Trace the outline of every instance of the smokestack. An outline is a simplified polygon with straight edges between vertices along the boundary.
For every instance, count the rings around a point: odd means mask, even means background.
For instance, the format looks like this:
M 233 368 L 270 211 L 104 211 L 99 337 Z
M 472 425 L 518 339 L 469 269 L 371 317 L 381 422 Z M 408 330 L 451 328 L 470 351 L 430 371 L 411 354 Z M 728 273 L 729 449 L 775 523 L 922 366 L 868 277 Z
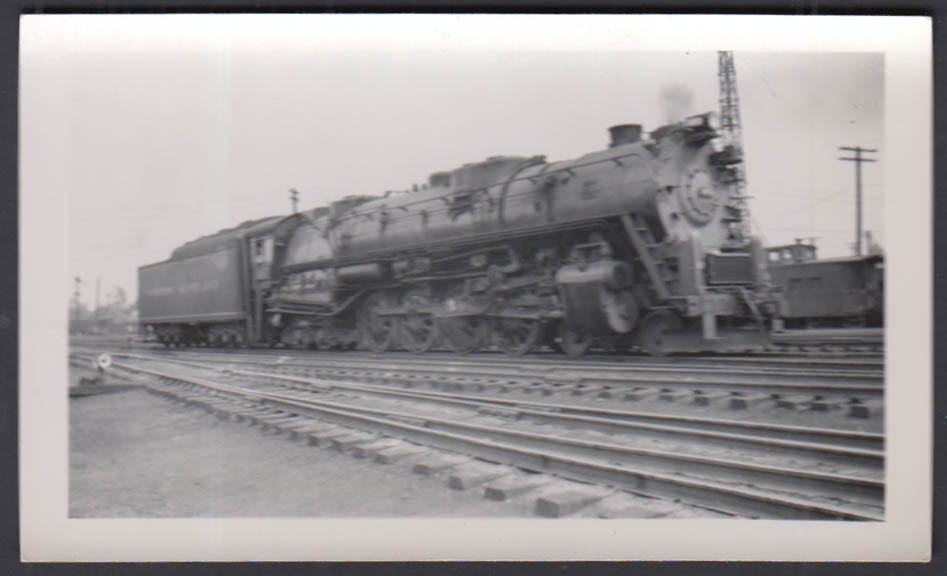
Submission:
M 639 141 L 641 137 L 642 128 L 640 124 L 624 124 L 614 126 L 609 128 L 609 132 L 611 136 L 610 148 Z

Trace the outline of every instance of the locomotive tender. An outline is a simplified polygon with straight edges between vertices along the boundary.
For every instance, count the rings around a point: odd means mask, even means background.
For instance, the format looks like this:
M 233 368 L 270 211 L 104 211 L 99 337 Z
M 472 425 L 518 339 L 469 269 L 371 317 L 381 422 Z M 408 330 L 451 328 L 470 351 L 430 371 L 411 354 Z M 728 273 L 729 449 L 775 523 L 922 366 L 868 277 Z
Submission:
M 748 349 L 764 344 L 776 305 L 760 243 L 742 234 L 742 208 L 731 187 L 737 157 L 730 148 L 718 150 L 711 112 L 656 129 L 645 139 L 638 124 L 611 127 L 611 146 L 570 161 L 549 163 L 542 157 L 499 156 L 434 175 L 418 190 L 374 196 L 356 196 L 286 217 L 257 220 L 183 245 L 167 261 L 140 268 L 140 323 L 166 344 L 262 344 L 325 348 L 361 348 L 377 352 L 398 348 L 420 353 L 442 345 L 461 353 L 493 345 L 512 355 L 523 354 L 545 343 L 572 355 L 582 355 L 593 345 L 616 347 L 641 346 L 655 354 L 676 350 Z

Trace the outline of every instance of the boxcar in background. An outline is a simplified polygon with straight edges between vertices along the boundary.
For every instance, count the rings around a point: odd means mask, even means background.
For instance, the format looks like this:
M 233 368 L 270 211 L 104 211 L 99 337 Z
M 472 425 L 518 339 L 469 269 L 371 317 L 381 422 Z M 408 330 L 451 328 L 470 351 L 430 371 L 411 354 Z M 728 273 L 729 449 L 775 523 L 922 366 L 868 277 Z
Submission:
M 787 328 L 801 328 L 863 326 L 877 327 L 883 325 L 884 287 L 884 259 L 882 254 L 824 259 L 815 259 L 815 247 L 809 244 L 798 244 L 768 248 L 771 279 L 782 291 L 781 314 Z

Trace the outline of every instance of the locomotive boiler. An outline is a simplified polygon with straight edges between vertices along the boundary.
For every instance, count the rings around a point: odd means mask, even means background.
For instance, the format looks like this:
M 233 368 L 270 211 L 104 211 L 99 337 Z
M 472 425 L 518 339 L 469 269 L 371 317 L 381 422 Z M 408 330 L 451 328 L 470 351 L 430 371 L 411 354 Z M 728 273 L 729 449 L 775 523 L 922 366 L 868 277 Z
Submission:
M 246 341 L 301 347 L 426 351 L 443 346 L 462 353 L 493 346 L 515 356 L 546 344 L 572 355 L 581 355 L 594 345 L 616 349 L 638 345 L 656 354 L 677 350 L 749 349 L 763 344 L 776 304 L 760 243 L 742 234 L 742 210 L 733 193 L 734 164 L 741 161 L 730 149 L 718 150 L 711 114 L 703 114 L 643 134 L 638 124 L 612 127 L 610 147 L 569 161 L 549 163 L 541 156 L 498 156 L 431 175 L 426 184 L 411 191 L 374 196 L 355 196 L 279 220 L 258 237 L 247 239 L 245 268 L 264 272 L 248 274 Z

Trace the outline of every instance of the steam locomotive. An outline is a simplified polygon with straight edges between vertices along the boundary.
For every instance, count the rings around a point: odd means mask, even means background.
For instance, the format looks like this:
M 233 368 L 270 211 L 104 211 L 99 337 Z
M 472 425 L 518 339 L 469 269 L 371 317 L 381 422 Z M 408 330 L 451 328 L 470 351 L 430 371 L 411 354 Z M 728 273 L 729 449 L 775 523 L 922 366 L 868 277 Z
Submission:
M 765 252 L 759 242 L 743 233 L 743 210 L 732 185 L 739 157 L 731 148 L 718 146 L 712 112 L 658 128 L 645 136 L 639 124 L 612 126 L 610 147 L 569 161 L 548 163 L 543 156 L 499 156 L 430 175 L 428 182 L 414 190 L 377 196 L 350 196 L 326 206 L 286 216 L 255 220 L 182 245 L 168 260 L 139 268 L 139 323 L 165 345 L 268 345 L 328 349 L 358 348 L 378 352 L 399 348 L 419 353 L 442 347 L 462 353 L 493 347 L 516 356 L 546 345 L 578 357 L 594 346 L 625 349 L 637 345 L 656 355 L 679 350 L 744 350 L 764 345 L 778 301 L 769 281 Z

